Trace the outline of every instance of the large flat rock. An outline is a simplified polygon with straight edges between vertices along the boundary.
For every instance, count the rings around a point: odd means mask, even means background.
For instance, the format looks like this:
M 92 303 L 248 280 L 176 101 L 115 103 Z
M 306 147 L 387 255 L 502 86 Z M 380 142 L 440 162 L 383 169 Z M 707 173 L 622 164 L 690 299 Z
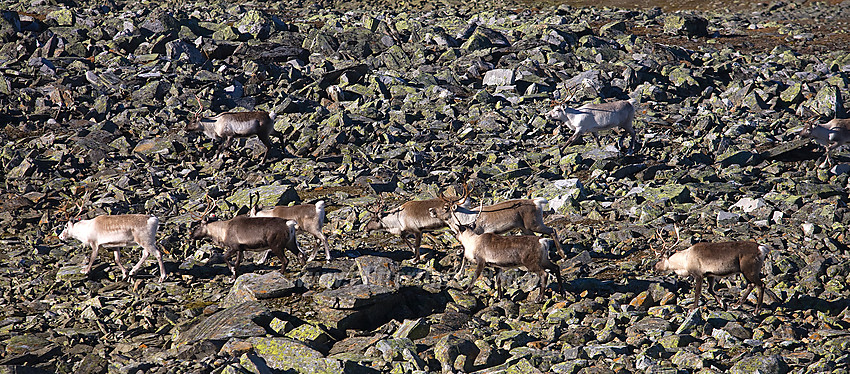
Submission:
M 279 272 L 275 271 L 265 274 L 250 273 L 239 276 L 228 294 L 221 302 L 221 306 L 227 308 L 238 305 L 244 302 L 281 297 L 291 293 L 296 287 L 295 283 L 287 278 Z
M 226 340 L 232 338 L 245 338 L 266 335 L 266 328 L 259 323 L 263 320 L 271 318 L 271 311 L 259 302 L 255 301 L 246 301 L 246 302 L 224 309 L 208 317 L 174 339 L 174 346 L 177 347 L 206 340 Z

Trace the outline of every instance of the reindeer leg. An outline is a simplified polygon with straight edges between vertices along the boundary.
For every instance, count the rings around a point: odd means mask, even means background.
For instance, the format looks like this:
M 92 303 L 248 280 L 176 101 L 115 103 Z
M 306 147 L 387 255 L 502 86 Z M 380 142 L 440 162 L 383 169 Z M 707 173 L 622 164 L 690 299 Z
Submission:
M 468 286 L 465 290 L 465 291 L 468 295 L 471 291 L 474 284 L 480 276 L 483 271 L 485 264 L 483 258 L 477 257 L 476 258 L 477 264 L 473 278 Z
M 91 245 L 92 251 L 87 267 L 85 269 L 84 273 L 88 275 L 91 271 L 91 269 L 97 257 L 98 249 L 99 247 L 97 243 L 93 242 L 89 244 Z
M 571 146 L 580 138 L 581 134 L 577 129 L 576 131 L 568 140 L 566 146 Z
M 223 256 L 225 263 L 232 272 L 232 276 L 234 280 L 237 278 L 237 269 L 238 263 L 235 267 L 231 260 L 235 253 L 239 252 L 240 248 L 237 246 L 229 246 L 224 253 Z
M 325 251 L 326 257 L 326 262 L 329 263 L 331 262 L 332 258 L 330 251 L 330 249 L 327 237 L 320 231 L 319 231 L 317 236 L 319 240 Z M 318 253 L 318 247 L 317 247 L 314 253 Z
M 503 284 L 502 283 L 503 278 L 502 275 L 501 268 L 497 267 L 495 267 L 494 271 L 495 275 L 494 279 L 496 287 L 497 295 L 497 299 L 501 300 L 504 296 Z
M 711 276 L 707 276 L 708 288 L 708 293 L 713 296 L 718 303 L 722 309 L 726 309 L 725 303 L 722 300 L 715 292 L 714 288 L 715 288 L 716 281 L 715 277 Z
M 753 289 L 755 285 L 754 283 L 750 282 L 748 282 L 747 288 L 744 290 L 739 301 L 736 306 L 736 308 L 740 308 L 742 306 Z
M 597 132 L 591 132 L 591 134 L 597 146 L 601 148 L 602 146 L 598 135 Z
M 456 274 L 454 278 L 456 280 L 460 279 L 461 276 L 465 268 L 465 265 L 466 259 L 464 255 L 461 255 L 461 260 L 460 265 Z
M 154 245 L 152 247 L 152 252 L 156 259 L 157 260 L 160 272 L 160 276 L 159 281 L 161 284 L 165 280 L 167 276 L 162 257 L 161 251 Z
M 124 267 L 122 263 L 120 251 L 120 247 L 116 247 L 114 250 L 114 255 L 116 263 L 120 270 L 121 270 L 123 279 L 128 279 L 128 276 L 126 268 Z M 132 272 L 129 274 L 132 275 Z
M 401 236 L 404 241 L 410 249 L 414 252 L 414 256 L 412 262 L 417 264 L 420 260 L 420 246 L 421 242 L 422 234 L 421 232 L 413 232 L 415 245 L 410 243 L 409 239 L 403 233 Z
M 548 279 L 548 275 L 545 270 L 545 269 L 541 268 L 534 272 L 538 275 L 539 281 L 539 293 L 536 299 L 536 302 L 539 303 L 543 301 L 543 295 L 546 289 L 546 283 Z
M 695 280 L 694 291 L 694 303 L 691 308 L 691 309 L 695 309 L 699 307 L 701 296 L 701 292 L 703 280 L 703 276 L 694 276 Z
M 269 151 L 271 148 L 271 143 L 270 138 L 268 134 L 258 134 L 258 137 L 265 146 L 266 148 L 265 152 L 263 156 L 262 163 L 265 164 Z
M 229 152 L 230 152 L 231 146 L 233 139 L 232 135 L 225 138 L 225 139 L 219 147 L 217 151 L 219 159 L 220 158 L 222 158 L 225 150 Z
M 147 259 L 148 258 L 151 251 L 149 250 L 147 246 L 143 246 L 142 249 L 143 249 L 142 254 L 140 259 L 131 270 L 129 274 L 130 277 L 135 275 L 138 270 L 142 267 L 144 263 Z M 129 278 L 126 275 L 125 278 Z
M 544 264 L 543 263 L 543 268 L 550 271 L 555 277 L 558 283 L 559 291 L 563 297 L 566 297 L 565 289 L 563 285 L 562 278 L 560 272 L 560 267 L 556 264 L 550 261 L 546 260 Z

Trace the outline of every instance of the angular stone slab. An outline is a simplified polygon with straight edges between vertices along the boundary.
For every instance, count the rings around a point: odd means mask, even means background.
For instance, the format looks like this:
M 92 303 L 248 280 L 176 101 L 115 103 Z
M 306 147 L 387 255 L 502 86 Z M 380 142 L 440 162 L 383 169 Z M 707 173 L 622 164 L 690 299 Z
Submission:
M 263 274 L 250 273 L 239 276 L 227 296 L 222 300 L 221 305 L 224 308 L 235 306 L 247 301 L 253 301 L 281 297 L 291 292 L 296 286 L 294 282 L 288 279 L 277 271 L 274 271 L 269 273 Z
M 84 265 L 75 265 L 71 266 L 66 266 L 59 269 L 56 274 L 56 278 L 55 278 L 57 282 L 70 281 L 81 281 L 86 279 L 87 275 L 84 273 L 85 267 Z
M 375 285 L 387 287 L 391 289 L 398 289 L 398 280 L 399 268 L 398 263 L 388 258 L 375 256 L 362 256 L 355 259 L 362 282 L 367 285 Z
M 212 315 L 178 336 L 174 340 L 174 347 L 206 340 L 226 340 L 232 338 L 245 338 L 266 335 L 266 329 L 256 322 L 259 318 L 271 320 L 271 313 L 269 309 L 257 301 L 248 301 L 241 304 L 224 309 Z
M 246 340 L 252 344 L 257 355 L 264 359 L 266 364 L 271 368 L 288 372 L 292 371 L 300 373 L 341 373 L 345 370 L 341 361 L 326 358 L 319 352 L 297 341 L 287 338 L 252 337 Z
M 337 309 L 354 309 L 366 307 L 380 302 L 386 300 L 391 297 L 395 290 L 385 286 L 361 284 L 349 287 L 325 291 L 317 294 L 313 296 L 314 302 L 322 306 Z

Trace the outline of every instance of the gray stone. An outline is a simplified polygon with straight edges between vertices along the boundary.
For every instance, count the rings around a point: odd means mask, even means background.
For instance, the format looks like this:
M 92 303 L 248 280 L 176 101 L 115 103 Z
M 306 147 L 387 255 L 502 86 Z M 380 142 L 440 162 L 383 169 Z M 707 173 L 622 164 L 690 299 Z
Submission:
M 741 218 L 740 214 L 735 213 L 733 212 L 719 211 L 716 217 L 716 221 L 719 226 L 727 226 L 732 225 L 738 222 Z
M 251 10 L 240 16 L 239 20 L 234 25 L 239 32 L 243 34 L 247 34 L 257 39 L 264 39 L 268 37 L 271 30 L 271 23 L 264 13 L 258 10 Z
M 453 334 L 447 334 L 436 343 L 434 347 L 434 353 L 435 357 L 440 364 L 443 373 L 453 372 L 456 370 L 461 370 L 465 372 L 471 372 L 473 367 L 476 356 L 480 353 L 480 349 L 471 341 L 457 336 Z M 456 363 L 456 359 L 461 356 L 463 357 L 462 362 Z
M 56 274 L 56 282 L 67 281 L 78 281 L 85 280 L 88 276 L 84 273 L 86 266 L 84 265 L 76 265 L 72 266 L 66 266 L 59 269 Z
M 195 46 L 181 40 L 175 40 L 166 44 L 166 55 L 169 59 L 174 61 L 178 60 L 187 61 L 190 63 L 198 65 L 205 63 L 207 59 Z
M 338 289 L 325 291 L 316 294 L 312 297 L 316 303 L 322 306 L 337 309 L 352 309 L 361 308 L 385 301 L 393 297 L 395 290 L 385 286 L 360 284 Z
M 241 304 L 221 310 L 203 320 L 184 333 L 180 333 L 174 337 L 174 346 L 179 347 L 186 344 L 191 344 L 206 340 L 226 340 L 232 338 L 242 338 L 266 335 L 266 329 L 257 323 L 257 320 L 266 319 L 271 320 L 270 310 L 258 302 L 254 301 L 248 301 Z
M 547 198 L 549 209 L 561 213 L 565 212 L 568 206 L 575 204 L 585 199 L 587 195 L 583 185 L 578 178 L 556 180 L 548 184 L 536 192 L 534 197 L 538 197 Z
M 385 257 L 371 256 L 361 256 L 355 259 L 362 282 L 366 285 L 374 285 L 386 287 L 390 289 L 398 289 L 399 285 L 398 281 L 399 271 L 399 267 L 397 262 Z
M 221 305 L 224 308 L 235 306 L 247 301 L 253 301 L 281 297 L 291 293 L 296 286 L 293 282 L 277 271 L 273 271 L 265 274 L 248 273 L 239 276 L 227 296 L 222 300 Z
M 506 86 L 514 84 L 514 71 L 511 69 L 494 69 L 486 72 L 483 80 L 483 84 L 487 86 Z
M 407 338 L 413 340 L 423 338 L 428 335 L 430 328 L 429 323 L 423 318 L 418 318 L 413 320 L 404 320 L 398 328 L 393 334 L 393 337 L 398 338 Z

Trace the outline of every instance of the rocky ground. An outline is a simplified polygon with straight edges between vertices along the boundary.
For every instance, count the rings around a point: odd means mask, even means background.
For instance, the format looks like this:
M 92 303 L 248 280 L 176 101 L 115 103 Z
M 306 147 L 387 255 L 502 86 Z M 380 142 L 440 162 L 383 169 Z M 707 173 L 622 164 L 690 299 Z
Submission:
M 834 167 L 819 168 L 823 149 L 796 135 L 803 123 L 846 115 L 842 98 L 850 87 L 847 25 L 850 4 L 813 2 L 733 3 L 687 13 L 668 8 L 581 8 L 553 3 L 428 1 L 348 2 L 140 3 L 37 0 L 7 4 L 0 21 L 0 108 L 3 199 L 0 203 L 0 372 L 26 373 L 511 372 L 599 373 L 660 372 L 804 373 L 848 371 L 850 318 L 846 237 L 849 159 L 839 151 Z M 380 197 L 390 202 L 429 197 L 470 180 L 475 198 L 490 202 L 530 196 L 549 198 L 548 223 L 557 229 L 568 256 L 553 255 L 565 275 L 566 298 L 550 284 L 545 303 L 535 303 L 537 278 L 520 270 L 506 271 L 507 297 L 497 301 L 491 274 L 479 279 L 471 296 L 458 291 L 472 279 L 469 269 L 455 281 L 457 241 L 443 231 L 426 237 L 423 261 L 417 264 L 397 236 L 363 232 L 369 209 Z M 335 258 L 277 272 L 277 264 L 244 264 L 235 283 L 210 242 L 188 239 L 195 213 L 205 210 L 204 194 L 215 197 L 219 217 L 245 213 L 251 192 L 260 192 L 266 205 L 325 200 L 329 204 L 326 227 Z M 742 308 L 724 310 L 712 299 L 694 312 L 691 282 L 652 272 L 660 232 L 670 245 L 674 224 L 682 228 L 684 242 L 753 238 L 773 248 L 763 272 L 767 285 L 781 297 L 754 316 L 754 294 Z M 105 213 L 151 213 L 160 217 L 159 244 L 165 253 L 168 280 L 159 284 L 155 261 L 149 261 L 136 279 L 125 281 L 105 250 L 88 278 L 79 272 L 90 251 L 76 242 L 63 244 L 56 235 L 66 219 L 82 212 L 82 219 Z M 641 148 L 634 156 L 589 141 L 565 148 L 570 132 L 540 115 L 570 95 L 576 104 L 632 97 L 640 100 L 636 122 Z M 233 154 L 216 159 L 212 141 L 182 129 L 198 109 L 197 95 L 206 115 L 235 110 L 271 110 L 280 136 L 266 165 L 258 164 L 264 148 L 256 138 L 238 141 Z M 719 283 L 719 294 L 731 304 L 745 284 L 737 277 Z M 140 249 L 125 248 L 125 261 L 136 262 Z M 313 238 L 301 236 L 303 247 L 314 248 Z

